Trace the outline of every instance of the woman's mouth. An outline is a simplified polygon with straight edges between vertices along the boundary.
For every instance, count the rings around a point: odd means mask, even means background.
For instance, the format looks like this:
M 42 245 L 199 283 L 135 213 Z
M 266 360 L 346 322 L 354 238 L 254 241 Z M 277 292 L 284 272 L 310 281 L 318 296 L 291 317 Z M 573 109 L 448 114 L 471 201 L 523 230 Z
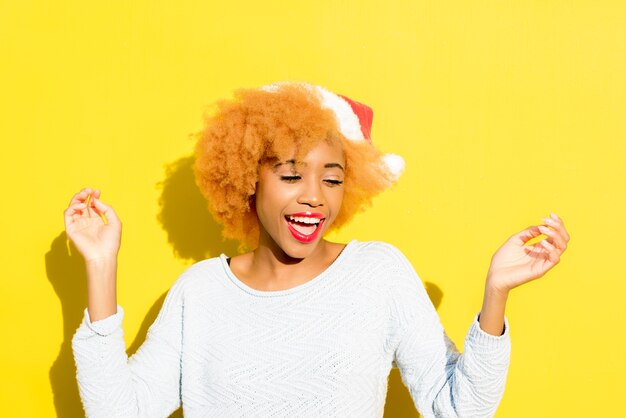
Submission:
M 285 219 L 289 230 L 295 239 L 301 242 L 306 243 L 314 241 L 317 237 L 325 220 L 325 218 L 320 213 L 310 213 L 298 213 L 290 215 L 286 215 Z

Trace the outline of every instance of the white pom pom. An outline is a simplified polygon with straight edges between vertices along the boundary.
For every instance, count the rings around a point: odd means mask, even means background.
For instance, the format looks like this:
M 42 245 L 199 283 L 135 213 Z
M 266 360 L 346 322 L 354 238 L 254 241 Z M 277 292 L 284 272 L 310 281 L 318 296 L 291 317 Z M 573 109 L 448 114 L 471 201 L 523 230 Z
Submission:
M 404 159 L 400 156 L 395 154 L 385 154 L 383 157 L 383 161 L 384 163 L 394 176 L 393 181 L 398 180 L 405 167 L 405 163 Z

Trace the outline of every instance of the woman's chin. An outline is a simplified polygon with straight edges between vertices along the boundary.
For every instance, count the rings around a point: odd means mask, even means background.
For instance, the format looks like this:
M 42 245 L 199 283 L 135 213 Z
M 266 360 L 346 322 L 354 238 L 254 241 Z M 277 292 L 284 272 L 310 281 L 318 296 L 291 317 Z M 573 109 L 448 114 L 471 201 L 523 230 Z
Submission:
M 323 228 L 316 233 L 314 237 L 308 237 L 303 234 L 298 234 L 288 230 L 281 231 L 275 238 L 266 233 L 261 235 L 259 242 L 259 246 L 273 249 L 272 252 L 279 258 L 281 252 L 283 257 L 287 257 L 296 261 L 307 258 L 317 253 L 322 250 L 326 243 L 323 236 L 327 228 Z
M 320 243 L 320 240 L 316 241 L 304 244 L 305 243 L 291 242 L 285 245 L 281 246 L 282 251 L 289 257 L 293 259 L 304 259 L 309 257 L 316 252 L 316 250 Z
M 325 242 L 321 236 L 310 242 L 303 242 L 291 236 L 287 236 L 282 242 L 276 242 L 277 245 L 288 258 L 299 260 L 304 259 L 309 257 L 318 251 L 320 246 L 325 244 Z

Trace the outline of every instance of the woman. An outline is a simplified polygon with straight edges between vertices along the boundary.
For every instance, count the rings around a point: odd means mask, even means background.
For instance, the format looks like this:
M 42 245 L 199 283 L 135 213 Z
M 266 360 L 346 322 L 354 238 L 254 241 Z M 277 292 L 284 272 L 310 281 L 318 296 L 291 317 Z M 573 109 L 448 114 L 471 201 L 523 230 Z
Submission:
M 381 155 L 370 142 L 371 110 L 359 103 L 316 86 L 300 83 L 281 83 L 254 90 L 240 90 L 234 100 L 222 102 L 200 134 L 196 150 L 196 179 L 214 217 L 224 225 L 224 236 L 236 238 L 252 251 L 230 258 L 223 255 L 196 263 L 182 274 L 172 286 L 143 346 L 130 358 L 126 357 L 121 324 L 124 310 L 116 304 L 116 262 L 122 227 L 114 210 L 99 199 L 101 191 L 85 188 L 73 197 L 65 215 L 67 233 L 86 260 L 88 279 L 88 307 L 73 340 L 79 389 L 88 416 L 167 416 L 182 404 L 185 416 L 324 417 L 328 416 L 379 417 L 383 414 L 389 371 L 395 362 L 422 417 L 488 417 L 494 414 L 504 390 L 510 355 L 509 326 L 503 314 L 510 289 L 542 276 L 558 262 L 570 239 L 562 221 L 555 215 L 510 237 L 493 256 L 486 280 L 483 305 L 468 331 L 463 355 L 447 337 L 420 280 L 407 259 L 393 246 L 380 242 L 333 243 L 324 239 L 325 232 L 342 225 L 397 179 L 402 168 L 399 157 Z M 548 237 L 530 246 L 525 243 L 543 233 Z

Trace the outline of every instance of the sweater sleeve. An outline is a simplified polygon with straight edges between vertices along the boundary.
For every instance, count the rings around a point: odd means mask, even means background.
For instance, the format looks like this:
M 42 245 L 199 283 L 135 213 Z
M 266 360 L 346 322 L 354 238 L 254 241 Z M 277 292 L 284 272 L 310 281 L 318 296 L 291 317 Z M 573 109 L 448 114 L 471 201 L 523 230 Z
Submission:
M 183 297 L 182 280 L 179 278 L 169 291 L 155 321 L 148 330 L 146 340 L 133 356 L 127 357 L 123 336 L 122 321 L 124 312 L 121 306 L 117 305 L 117 313 L 104 319 L 91 322 L 86 308 L 84 314 L 84 319 L 73 337 L 72 344 L 77 371 L 77 378 L 80 395 L 87 417 L 167 417 L 180 406 L 180 389 L 183 307 Z
M 465 339 L 464 354 L 460 353 L 444 331 L 434 307 L 427 294 L 422 282 L 408 260 L 399 250 L 392 248 L 393 257 L 392 316 L 395 327 L 395 361 L 400 371 L 403 382 L 408 388 L 416 407 L 424 418 L 493 417 L 504 392 L 510 357 L 509 321 L 505 318 L 505 330 L 501 336 L 490 335 L 480 328 L 477 313 Z

